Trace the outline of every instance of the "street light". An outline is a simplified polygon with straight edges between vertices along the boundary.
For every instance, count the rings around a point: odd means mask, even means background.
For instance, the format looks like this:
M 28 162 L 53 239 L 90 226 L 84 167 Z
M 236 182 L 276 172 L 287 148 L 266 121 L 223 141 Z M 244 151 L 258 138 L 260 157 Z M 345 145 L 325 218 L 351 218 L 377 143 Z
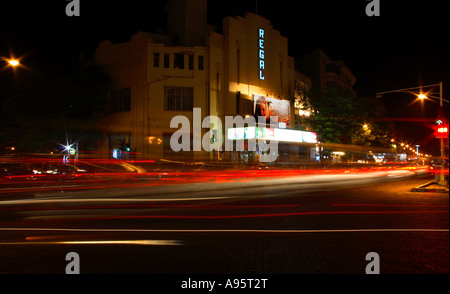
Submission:
M 423 100 L 424 99 L 428 98 L 426 95 L 421 93 L 421 94 L 418 95 L 418 98 Z
M 376 98 L 381 98 L 383 94 L 401 92 L 412 94 L 416 96 L 420 99 L 435 99 L 449 103 L 449 101 L 442 98 L 442 82 L 438 83 L 440 84 L 434 84 L 418 87 L 407 88 L 376 93 Z M 428 94 L 430 93 L 423 93 L 422 90 L 424 88 L 436 87 L 437 86 L 441 87 L 440 88 L 440 97 L 435 97 Z M 419 89 L 421 93 L 416 93 L 410 90 L 416 90 Z M 442 102 L 441 105 L 442 107 Z
M 383 94 L 398 92 L 403 92 L 410 93 L 417 96 L 420 99 L 439 99 L 440 103 L 439 115 L 443 114 L 442 113 L 443 107 L 443 101 L 449 103 L 449 101 L 444 99 L 443 98 L 442 82 L 438 83 L 440 84 L 435 84 L 418 87 L 408 88 L 401 89 L 376 93 L 376 97 L 380 99 Z M 445 161 L 444 157 L 444 138 L 440 137 L 441 164 L 441 170 L 440 175 L 439 184 L 443 185 L 447 184 L 445 180 L 444 173 L 444 165 Z M 428 95 L 423 94 L 422 91 L 418 94 L 411 91 L 411 90 L 415 90 L 420 89 L 420 91 L 424 88 L 437 87 L 435 86 L 439 86 L 440 92 L 440 94 L 439 98 Z
M 21 66 L 20 59 L 21 58 L 17 59 L 13 57 L 9 58 L 1 56 L 0 55 L 0 59 L 4 61 L 6 64 L 6 66 L 10 66 L 14 68 L 15 67 Z
M 12 66 L 13 67 L 15 67 L 19 65 L 19 61 L 15 59 L 10 59 L 9 61 L 8 59 L 8 64 Z

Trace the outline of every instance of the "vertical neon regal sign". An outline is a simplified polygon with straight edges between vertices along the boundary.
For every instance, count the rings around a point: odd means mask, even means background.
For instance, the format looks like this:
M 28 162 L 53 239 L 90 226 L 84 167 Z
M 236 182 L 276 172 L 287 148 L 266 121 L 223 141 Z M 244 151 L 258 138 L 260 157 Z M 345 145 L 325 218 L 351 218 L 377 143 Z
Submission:
M 265 79 L 263 70 L 265 69 L 265 62 L 264 57 L 265 59 L 264 50 L 264 31 L 263 29 L 259 29 L 259 77 L 262 81 L 263 80 Z

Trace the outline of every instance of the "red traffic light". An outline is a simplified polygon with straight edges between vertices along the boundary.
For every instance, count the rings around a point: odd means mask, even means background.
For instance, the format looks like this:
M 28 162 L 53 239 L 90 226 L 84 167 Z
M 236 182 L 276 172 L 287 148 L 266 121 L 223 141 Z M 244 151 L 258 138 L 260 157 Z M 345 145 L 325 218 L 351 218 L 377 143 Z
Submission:
M 441 124 L 437 126 L 436 127 L 436 138 L 448 138 L 449 130 L 449 129 L 448 125 Z

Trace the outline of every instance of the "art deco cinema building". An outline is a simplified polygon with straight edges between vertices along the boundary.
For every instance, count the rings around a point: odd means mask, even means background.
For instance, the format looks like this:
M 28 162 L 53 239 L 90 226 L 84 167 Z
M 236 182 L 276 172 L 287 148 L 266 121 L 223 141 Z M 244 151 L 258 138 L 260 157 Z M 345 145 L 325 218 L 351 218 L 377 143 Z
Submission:
M 173 0 L 167 6 L 167 34 L 140 32 L 133 35 L 128 42 L 114 44 L 110 41 L 102 41 L 96 51 L 96 61 L 106 67 L 113 78 L 114 88 L 111 92 L 111 109 L 113 114 L 99 124 L 106 137 L 102 150 L 111 153 L 117 149 L 121 141 L 128 143 L 132 152 L 136 157 L 193 160 L 220 160 L 244 162 L 258 161 L 258 150 L 210 152 L 193 150 L 174 152 L 170 145 L 170 137 L 179 129 L 170 127 L 171 120 L 178 115 L 188 117 L 191 123 L 190 146 L 194 146 L 193 127 L 195 118 L 202 120 L 208 116 L 215 116 L 225 123 L 225 116 L 243 116 L 266 115 L 278 116 L 278 125 L 261 125 L 249 128 L 220 128 L 212 121 L 211 129 L 201 128 L 201 136 L 214 136 L 216 140 L 232 140 L 237 141 L 255 137 L 278 140 L 278 160 L 309 160 L 315 157 L 316 133 L 293 130 L 295 84 L 304 83 L 308 86 L 307 78 L 303 81 L 295 81 L 296 77 L 303 76 L 295 74 L 293 58 L 288 55 L 288 39 L 275 30 L 270 21 L 256 14 L 247 13 L 243 16 L 224 17 L 220 30 L 207 25 L 206 0 Z M 201 118 L 195 117 L 193 108 L 201 109 Z M 261 111 L 261 101 L 265 102 Z

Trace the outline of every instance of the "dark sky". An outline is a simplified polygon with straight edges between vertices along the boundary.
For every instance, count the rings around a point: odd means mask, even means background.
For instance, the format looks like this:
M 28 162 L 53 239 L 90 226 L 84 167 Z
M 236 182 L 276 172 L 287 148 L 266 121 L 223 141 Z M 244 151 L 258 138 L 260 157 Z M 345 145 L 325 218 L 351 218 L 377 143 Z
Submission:
M 319 48 L 332 58 L 344 61 L 358 79 L 354 87 L 361 95 L 370 93 L 444 82 L 444 99 L 448 99 L 448 60 L 449 52 L 447 22 L 448 10 L 443 1 L 432 0 L 422 1 L 406 1 L 380 0 L 380 17 L 369 17 L 365 14 L 366 0 L 325 0 L 303 1 L 281 0 L 274 1 L 262 0 L 208 0 L 208 24 L 220 26 L 223 17 L 242 15 L 247 11 L 256 12 L 270 20 L 275 29 L 288 38 L 290 56 L 297 57 Z M 129 0 L 125 1 L 91 0 L 81 0 L 81 17 L 67 17 L 65 13 L 66 0 L 21 0 L 3 2 L 1 8 L 0 29 L 0 56 L 8 57 L 12 54 L 17 57 L 23 56 L 22 62 L 33 70 L 44 71 L 51 66 L 74 62 L 80 51 L 94 52 L 100 40 L 127 41 L 132 34 L 139 30 L 153 32 L 165 29 L 165 0 L 155 1 Z M 411 104 L 415 97 L 408 94 L 389 94 L 381 99 L 392 117 L 407 117 L 411 120 L 427 117 L 433 118 L 437 111 L 437 105 L 430 101 L 422 106 L 418 103 Z M 431 152 L 438 143 L 436 139 L 428 138 L 432 132 L 423 122 L 408 121 L 396 124 L 406 139 L 423 144 L 428 144 Z

